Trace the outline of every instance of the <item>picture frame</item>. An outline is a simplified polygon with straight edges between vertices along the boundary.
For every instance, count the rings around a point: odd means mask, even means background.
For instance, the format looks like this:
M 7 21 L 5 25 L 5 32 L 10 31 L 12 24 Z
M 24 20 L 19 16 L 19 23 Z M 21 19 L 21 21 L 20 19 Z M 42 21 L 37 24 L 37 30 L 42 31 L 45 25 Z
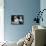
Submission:
M 24 15 L 11 15 L 11 24 L 16 25 L 23 25 L 24 23 Z

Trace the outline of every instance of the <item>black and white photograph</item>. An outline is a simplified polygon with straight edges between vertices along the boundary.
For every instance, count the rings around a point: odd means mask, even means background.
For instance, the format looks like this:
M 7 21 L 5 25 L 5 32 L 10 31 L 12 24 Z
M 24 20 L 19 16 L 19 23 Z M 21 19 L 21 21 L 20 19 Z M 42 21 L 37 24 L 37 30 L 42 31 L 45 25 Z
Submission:
M 12 15 L 11 18 L 11 24 L 16 25 L 18 25 L 21 24 L 19 25 L 24 24 L 24 16 L 22 15 Z

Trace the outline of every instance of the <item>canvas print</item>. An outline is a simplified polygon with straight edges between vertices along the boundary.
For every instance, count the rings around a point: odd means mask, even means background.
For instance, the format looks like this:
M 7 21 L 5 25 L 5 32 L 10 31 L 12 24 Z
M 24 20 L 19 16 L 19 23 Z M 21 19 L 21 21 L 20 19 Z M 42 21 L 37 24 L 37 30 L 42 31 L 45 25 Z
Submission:
M 22 15 L 12 15 L 11 18 L 11 24 L 18 25 L 24 24 L 24 16 Z

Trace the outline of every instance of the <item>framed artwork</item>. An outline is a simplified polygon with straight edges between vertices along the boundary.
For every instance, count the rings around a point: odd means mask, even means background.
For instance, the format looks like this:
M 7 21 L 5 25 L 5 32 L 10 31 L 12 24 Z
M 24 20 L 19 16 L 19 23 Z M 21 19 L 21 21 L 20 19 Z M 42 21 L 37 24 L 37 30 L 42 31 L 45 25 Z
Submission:
M 24 15 L 12 15 L 11 18 L 11 24 L 16 25 L 20 25 L 24 24 Z

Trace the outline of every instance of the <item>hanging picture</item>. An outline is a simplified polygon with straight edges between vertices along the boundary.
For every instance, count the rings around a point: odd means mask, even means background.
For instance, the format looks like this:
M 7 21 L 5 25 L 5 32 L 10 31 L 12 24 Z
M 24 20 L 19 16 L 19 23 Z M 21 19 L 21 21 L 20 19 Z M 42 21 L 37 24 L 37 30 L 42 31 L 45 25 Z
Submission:
M 11 18 L 11 24 L 17 25 L 21 25 L 24 24 L 24 16 L 22 15 L 12 15 Z

